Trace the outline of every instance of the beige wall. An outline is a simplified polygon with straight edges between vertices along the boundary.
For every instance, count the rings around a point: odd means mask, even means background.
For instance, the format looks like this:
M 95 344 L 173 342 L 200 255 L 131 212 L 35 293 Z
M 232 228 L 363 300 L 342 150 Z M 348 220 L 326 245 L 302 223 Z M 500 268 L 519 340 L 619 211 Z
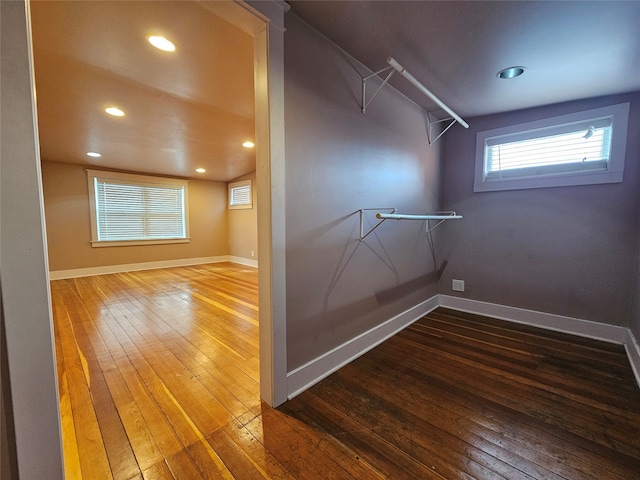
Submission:
M 257 202 L 256 171 L 248 175 L 235 179 L 233 182 L 243 180 L 250 179 L 252 183 L 253 209 L 246 209 L 228 210 L 229 255 L 238 257 L 250 260 L 258 261 L 258 243 L 257 220 Z
M 191 243 L 179 244 L 109 247 L 92 247 L 90 243 L 91 233 L 87 179 L 85 168 L 77 165 L 48 162 L 42 163 L 45 212 L 47 230 L 50 270 L 55 271 L 161 261 L 219 256 L 228 255 L 227 234 L 226 183 L 197 180 L 189 180 L 189 214 Z

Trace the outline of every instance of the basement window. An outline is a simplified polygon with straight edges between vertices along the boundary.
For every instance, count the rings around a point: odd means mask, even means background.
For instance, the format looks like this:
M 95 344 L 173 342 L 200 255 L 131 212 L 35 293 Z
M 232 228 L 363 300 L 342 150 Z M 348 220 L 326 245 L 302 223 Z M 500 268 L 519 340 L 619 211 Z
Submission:
M 476 192 L 622 182 L 625 156 L 629 103 L 621 104 L 478 133 L 476 143 L 476 172 L 474 186 Z
M 228 184 L 229 201 L 228 204 L 229 209 L 249 209 L 253 208 L 252 199 L 252 191 L 251 180 L 245 180 L 231 183 Z
M 92 237 L 91 244 L 95 247 L 173 243 L 186 243 L 190 241 L 188 234 L 188 182 L 184 180 L 93 170 L 87 170 L 89 190 Z

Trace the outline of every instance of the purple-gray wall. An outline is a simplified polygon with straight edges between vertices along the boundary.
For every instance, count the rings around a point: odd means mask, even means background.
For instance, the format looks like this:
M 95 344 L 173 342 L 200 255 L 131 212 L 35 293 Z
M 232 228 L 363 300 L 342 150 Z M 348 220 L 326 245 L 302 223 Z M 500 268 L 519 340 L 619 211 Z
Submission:
M 457 210 L 465 218 L 439 233 L 439 255 L 448 263 L 439 283 L 439 293 L 623 326 L 630 326 L 637 297 L 639 227 L 640 97 L 639 93 L 567 103 L 522 111 L 469 119 L 471 127 L 467 130 L 457 127 L 446 135 L 443 148 L 444 159 L 442 191 L 443 208 Z M 631 102 L 624 179 L 623 183 L 480 193 L 473 193 L 476 132 L 623 102 Z M 464 279 L 466 290 L 462 295 L 451 291 L 451 279 Z M 637 317 L 634 324 L 636 337 L 640 329 Z
M 423 213 L 439 208 L 440 146 L 428 146 L 422 110 L 390 87 L 385 87 L 373 101 L 365 114 L 360 112 L 362 75 L 370 73 L 341 50 L 290 12 L 286 18 L 285 51 L 286 209 L 287 341 L 288 371 L 292 370 L 436 294 L 437 284 L 434 265 L 421 222 L 388 220 L 363 241 L 359 241 L 359 208 L 396 207 L 401 213 Z M 368 216 L 367 225 L 375 221 L 373 213 Z M 385 65 L 385 57 L 381 53 L 380 64 Z
M 636 272 L 634 288 L 635 288 L 633 307 L 633 312 L 630 324 L 630 327 L 637 341 L 640 342 L 640 226 L 636 235 L 638 249 L 635 263 L 637 268 Z M 636 200 L 637 204 L 640 205 L 640 187 L 637 192 L 638 196 Z M 638 174 L 640 178 L 640 168 Z M 638 224 L 640 225 L 640 218 Z

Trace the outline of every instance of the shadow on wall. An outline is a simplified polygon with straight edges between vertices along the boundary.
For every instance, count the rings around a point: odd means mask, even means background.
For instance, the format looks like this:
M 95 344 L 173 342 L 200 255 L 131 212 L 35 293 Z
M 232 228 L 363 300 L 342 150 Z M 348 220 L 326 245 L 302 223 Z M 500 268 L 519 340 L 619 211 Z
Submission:
M 439 269 L 394 287 L 375 293 L 375 297 L 379 305 L 383 305 L 391 303 L 402 298 L 415 291 L 428 285 L 436 283 L 440 278 L 448 263 L 445 260 Z
M 355 242 L 351 235 L 345 245 L 324 297 L 323 302 L 323 313 L 329 313 L 328 307 L 330 298 L 340 279 L 358 250 L 362 246 L 368 248 L 395 277 L 397 283 L 399 279 L 399 273 L 390 256 L 382 242 L 377 236 L 371 235 L 368 240 L 374 239 L 378 242 L 375 247 L 363 240 L 358 240 L 349 252 L 350 246 Z M 434 271 L 386 290 L 374 293 L 379 306 L 398 300 L 424 286 L 437 283 L 446 267 L 446 261 L 438 268 L 432 239 L 429 235 L 429 245 L 433 260 Z M 366 230 L 368 235 L 383 222 L 379 222 L 374 225 L 361 226 L 360 236 Z M 360 214 L 359 210 L 350 215 L 340 218 L 330 225 L 335 225 L 350 216 Z M 370 220 L 364 217 L 364 221 Z
M 322 338 L 331 335 L 351 338 L 367 330 L 371 324 L 371 320 L 380 316 L 381 312 L 383 317 L 392 318 L 397 312 L 396 304 L 407 298 L 418 297 L 418 293 L 427 289 L 436 282 L 446 264 L 440 269 L 413 279 L 391 288 L 379 291 L 358 301 L 328 311 L 324 311 L 305 319 L 305 338 L 296 345 L 301 351 L 305 351 Z

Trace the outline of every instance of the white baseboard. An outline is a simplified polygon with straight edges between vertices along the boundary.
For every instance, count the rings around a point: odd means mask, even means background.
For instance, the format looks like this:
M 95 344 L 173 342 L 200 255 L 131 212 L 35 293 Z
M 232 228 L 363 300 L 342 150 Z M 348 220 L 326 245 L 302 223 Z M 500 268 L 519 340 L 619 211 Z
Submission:
M 526 324 L 547 329 L 623 345 L 625 349 L 637 383 L 640 387 L 640 347 L 637 340 L 629 328 L 546 313 L 456 297 L 444 295 L 439 295 L 439 306 L 514 322 Z
M 634 335 L 631 329 L 627 329 L 627 339 L 624 345 L 632 368 L 638 385 L 640 388 L 640 345 Z
M 258 268 L 258 260 L 234 256 L 229 256 L 229 261 L 239 264 L 251 267 Z
M 229 261 L 235 262 L 229 255 L 221 256 L 193 258 L 149 262 L 103 266 L 66 270 L 50 271 L 49 276 L 50 280 L 55 280 L 117 273 L 175 267 L 196 265 L 210 263 L 217 263 Z
M 640 345 L 629 328 L 558 315 L 444 295 L 437 295 L 350 340 L 287 374 L 288 400 L 293 398 L 347 364 L 370 350 L 439 306 L 514 322 L 618 344 L 624 345 L 637 382 L 640 387 Z
M 342 367 L 365 353 L 438 307 L 438 295 L 429 299 L 346 342 L 345 343 L 299 367 L 287 374 L 288 400 L 293 398 Z
M 624 345 L 628 334 L 625 327 L 612 325 L 542 312 L 507 306 L 445 295 L 439 295 L 439 306 L 466 312 L 488 316 L 495 318 L 529 325 L 566 333 Z

